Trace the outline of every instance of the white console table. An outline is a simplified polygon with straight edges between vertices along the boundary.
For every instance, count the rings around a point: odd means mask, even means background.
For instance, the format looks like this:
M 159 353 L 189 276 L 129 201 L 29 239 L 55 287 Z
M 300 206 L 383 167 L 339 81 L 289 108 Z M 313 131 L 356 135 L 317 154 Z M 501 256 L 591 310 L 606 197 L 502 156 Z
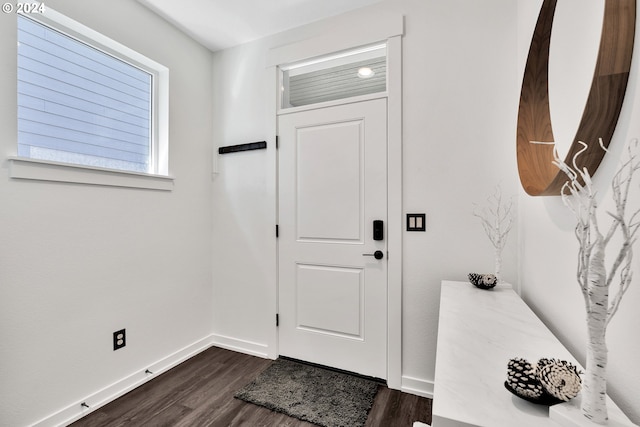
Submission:
M 567 360 L 579 366 L 570 353 L 544 325 L 510 286 L 502 284 L 489 291 L 477 288 L 467 282 L 442 281 L 436 362 L 432 426 L 437 427 L 491 427 L 598 426 L 580 414 L 578 402 L 579 397 L 569 402 L 550 407 L 530 403 L 512 394 L 504 386 L 509 358 L 521 357 L 535 363 L 543 357 Z M 609 426 L 634 426 L 629 420 L 609 398 L 608 404 Z

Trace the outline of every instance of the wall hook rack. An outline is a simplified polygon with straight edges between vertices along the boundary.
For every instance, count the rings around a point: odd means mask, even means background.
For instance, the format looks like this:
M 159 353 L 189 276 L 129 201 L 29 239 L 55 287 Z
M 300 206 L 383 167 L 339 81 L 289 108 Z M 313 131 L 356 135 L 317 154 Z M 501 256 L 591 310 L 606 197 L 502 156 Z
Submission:
M 266 149 L 267 145 L 266 141 L 261 141 L 257 142 L 235 145 L 231 146 L 219 147 L 218 152 L 220 154 L 225 154 L 243 151 L 246 151 L 262 149 Z

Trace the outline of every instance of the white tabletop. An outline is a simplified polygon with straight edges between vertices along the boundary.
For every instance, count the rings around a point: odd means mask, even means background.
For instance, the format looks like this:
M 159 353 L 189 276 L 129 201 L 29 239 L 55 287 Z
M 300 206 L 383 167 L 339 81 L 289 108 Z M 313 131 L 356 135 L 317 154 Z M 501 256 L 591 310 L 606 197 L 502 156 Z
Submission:
M 534 364 L 542 357 L 566 360 L 578 365 L 572 356 L 513 290 L 510 285 L 499 285 L 491 290 L 482 290 L 466 282 L 442 281 L 433 406 L 433 427 L 463 426 L 496 427 L 506 426 L 535 427 L 570 425 L 563 421 L 559 423 L 549 418 L 549 407 L 530 403 L 512 394 L 504 387 L 509 359 L 516 357 L 524 358 Z M 610 418 L 621 419 L 622 425 L 633 425 L 611 401 L 609 405 Z M 578 417 L 579 425 L 595 425 L 583 417 L 585 423 Z

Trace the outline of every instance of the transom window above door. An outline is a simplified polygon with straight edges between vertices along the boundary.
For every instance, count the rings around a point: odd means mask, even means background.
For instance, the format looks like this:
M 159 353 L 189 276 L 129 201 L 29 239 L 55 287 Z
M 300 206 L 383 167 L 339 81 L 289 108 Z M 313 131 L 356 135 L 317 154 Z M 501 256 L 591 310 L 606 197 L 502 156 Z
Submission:
M 387 63 L 386 44 L 379 44 L 341 53 L 280 67 L 282 83 L 281 88 L 281 109 L 297 107 L 324 102 L 383 92 L 387 91 Z

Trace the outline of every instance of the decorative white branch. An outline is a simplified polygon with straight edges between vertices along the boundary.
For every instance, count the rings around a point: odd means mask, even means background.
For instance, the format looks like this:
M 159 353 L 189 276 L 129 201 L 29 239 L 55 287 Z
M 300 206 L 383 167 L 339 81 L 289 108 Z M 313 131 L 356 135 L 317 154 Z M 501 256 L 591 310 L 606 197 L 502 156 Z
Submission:
M 618 310 L 620 303 L 632 280 L 632 249 L 639 227 L 640 208 L 628 216 L 626 209 L 634 173 L 640 169 L 640 160 L 638 156 L 638 141 L 634 139 L 628 148 L 628 159 L 624 161 L 612 181 L 612 195 L 615 206 L 615 212 L 606 212 L 613 219 L 606 236 L 602 234 L 598 223 L 596 194 L 588 169 L 578 169 L 576 159 L 587 149 L 587 144 L 580 142 L 584 147 L 572 159 L 573 167 L 569 166 L 555 154 L 554 164 L 564 172 L 569 179 L 562 188 L 562 201 L 574 214 L 577 220 L 575 234 L 579 244 L 577 270 L 577 279 L 584 298 L 587 316 L 588 336 L 586 376 L 584 382 L 584 394 L 582 402 L 582 413 L 588 418 L 597 423 L 604 423 L 607 419 L 606 396 L 606 378 L 607 350 L 605 337 L 607 326 Z M 619 229 L 622 242 L 608 273 L 605 264 L 605 254 L 609 243 Z M 610 297 L 609 293 L 610 287 L 616 278 L 619 271 L 619 281 L 616 293 Z M 606 150 L 600 138 L 600 146 Z
M 502 251 L 506 243 L 507 238 L 513 224 L 513 212 L 512 214 L 513 201 L 510 197 L 506 203 L 503 202 L 501 187 L 497 185 L 494 191 L 487 199 L 487 205 L 481 208 L 476 207 L 472 214 L 480 219 L 484 230 L 495 249 L 495 275 L 499 283 L 502 282 L 501 274 L 502 258 Z

